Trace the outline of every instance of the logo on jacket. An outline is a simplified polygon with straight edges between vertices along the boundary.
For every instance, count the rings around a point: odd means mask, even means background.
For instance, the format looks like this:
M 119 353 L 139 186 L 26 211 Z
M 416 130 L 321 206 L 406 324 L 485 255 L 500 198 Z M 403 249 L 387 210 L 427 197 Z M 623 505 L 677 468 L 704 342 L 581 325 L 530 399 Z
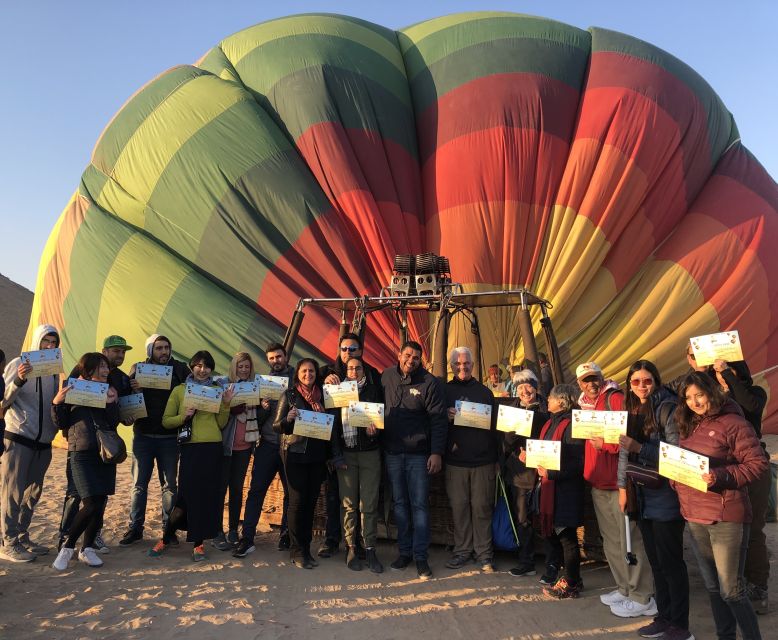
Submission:
M 409 391 L 412 396 L 418 396 L 420 395 L 420 391 L 417 389 L 413 388 L 409 390 Z

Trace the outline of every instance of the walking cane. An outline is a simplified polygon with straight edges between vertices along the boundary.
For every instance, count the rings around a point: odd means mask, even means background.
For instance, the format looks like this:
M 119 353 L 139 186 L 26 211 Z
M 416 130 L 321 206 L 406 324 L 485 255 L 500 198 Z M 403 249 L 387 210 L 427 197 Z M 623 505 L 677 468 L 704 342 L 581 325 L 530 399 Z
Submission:
M 632 551 L 632 545 L 630 525 L 630 521 L 629 516 L 625 514 L 624 518 L 625 522 L 626 538 L 626 549 L 627 549 L 625 558 L 627 565 L 633 566 L 637 564 L 637 559 L 636 555 Z

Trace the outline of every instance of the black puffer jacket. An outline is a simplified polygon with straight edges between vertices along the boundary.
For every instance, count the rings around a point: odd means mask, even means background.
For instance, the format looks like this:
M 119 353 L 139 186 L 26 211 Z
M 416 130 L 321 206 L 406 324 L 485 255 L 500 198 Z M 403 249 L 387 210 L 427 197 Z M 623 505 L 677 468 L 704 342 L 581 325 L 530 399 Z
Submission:
M 51 410 L 52 419 L 57 428 L 61 430 L 68 443 L 68 451 L 75 452 L 98 450 L 96 430 L 111 431 L 116 431 L 119 420 L 119 412 L 117 402 L 107 403 L 105 409 L 72 405 L 64 403 L 52 405 Z
M 331 455 L 331 442 L 335 435 L 335 430 L 333 425 L 331 441 L 326 441 L 293 434 L 294 421 L 288 421 L 287 416 L 291 407 L 309 411 L 313 410 L 296 388 L 292 388 L 282 395 L 277 405 L 273 428 L 275 432 L 281 434 L 280 448 L 283 453 L 292 455 L 295 461 L 301 463 L 324 463 Z
M 521 448 L 526 448 L 526 437 L 511 433 L 503 433 L 502 444 L 500 454 L 501 467 L 505 480 L 512 485 L 524 489 L 533 489 L 537 476 L 535 468 L 528 468 L 518 458 Z M 497 398 L 497 404 L 534 411 L 532 426 L 531 439 L 537 439 L 541 429 L 550 417 L 544 401 L 538 401 L 527 407 L 521 406 L 519 398 Z
M 562 439 L 559 471 L 548 471 L 548 478 L 555 481 L 554 492 L 554 526 L 559 527 L 577 527 L 583 525 L 583 515 L 585 484 L 583 476 L 584 456 L 584 446 L 586 441 L 572 437 L 571 411 L 552 414 L 547 424 L 549 428 L 544 435 L 544 440 L 552 440 L 555 432 L 562 422 L 567 422 Z

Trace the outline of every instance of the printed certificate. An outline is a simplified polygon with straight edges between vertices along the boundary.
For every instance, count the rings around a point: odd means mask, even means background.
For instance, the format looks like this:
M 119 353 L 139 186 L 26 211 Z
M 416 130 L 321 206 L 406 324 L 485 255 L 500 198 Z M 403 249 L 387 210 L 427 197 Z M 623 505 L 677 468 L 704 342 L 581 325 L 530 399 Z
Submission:
M 68 378 L 67 385 L 74 387 L 66 393 L 65 402 L 72 405 L 77 405 L 98 408 L 105 408 L 107 401 L 108 384 L 94 381 L 71 378 Z
M 287 390 L 289 381 L 287 377 L 283 376 L 261 375 L 257 375 L 260 385 L 260 397 L 269 400 L 279 400 L 282 394 Z
M 62 357 L 62 353 L 60 348 L 46 349 L 36 351 L 22 352 L 20 356 L 22 361 L 32 366 L 32 370 L 27 375 L 28 378 L 32 378 L 53 375 L 57 375 L 64 372 Z
M 217 413 L 220 411 L 223 392 L 222 387 L 217 387 L 198 384 L 187 382 L 182 405 L 184 409 L 193 408 L 197 410 L 212 413 Z
M 331 385 L 327 384 L 323 385 L 323 395 L 325 408 L 335 408 L 348 407 L 351 402 L 359 402 L 358 385 L 357 381 L 345 381 L 337 385 Z
M 293 434 L 323 440 L 330 440 L 334 418 L 331 414 L 302 410 L 298 408 L 293 430 Z
M 248 381 L 231 383 L 230 386 L 234 394 L 229 406 L 235 406 L 244 404 L 248 406 L 257 406 L 260 402 L 260 383 L 258 377 L 252 381 Z
M 525 448 L 526 456 L 525 466 L 535 468 L 540 466 L 548 470 L 560 470 L 561 446 L 561 441 L 552 441 L 532 439 L 527 439 Z
M 350 426 L 355 427 L 366 428 L 372 425 L 379 429 L 384 429 L 384 404 L 380 403 L 362 402 L 350 402 L 348 409 L 349 413 L 348 420 Z
M 173 366 L 160 365 L 147 363 L 137 363 L 135 371 L 135 379 L 142 388 L 159 389 L 171 390 Z
M 503 405 L 498 406 L 497 422 L 496 427 L 498 431 L 513 433 L 521 436 L 530 437 L 534 415 L 534 411 Z
M 144 397 L 142 393 L 137 393 L 117 398 L 120 418 L 124 422 L 133 422 L 138 419 L 147 417 L 147 412 Z
M 618 444 L 620 434 L 626 434 L 628 415 L 626 411 L 604 411 L 582 410 L 572 410 L 572 437 L 582 439 L 603 438 L 605 443 Z
M 453 425 L 458 426 L 463 426 L 489 430 L 491 427 L 492 405 L 457 400 L 455 403 L 456 412 Z
M 693 452 L 664 442 L 660 442 L 660 449 L 658 473 L 663 476 L 706 493 L 708 488 L 701 475 L 709 472 L 709 458 Z
M 743 355 L 738 332 L 734 330 L 725 332 L 700 336 L 691 338 L 691 343 L 697 365 L 700 366 L 706 366 L 714 363 L 718 358 L 730 362 L 743 360 Z

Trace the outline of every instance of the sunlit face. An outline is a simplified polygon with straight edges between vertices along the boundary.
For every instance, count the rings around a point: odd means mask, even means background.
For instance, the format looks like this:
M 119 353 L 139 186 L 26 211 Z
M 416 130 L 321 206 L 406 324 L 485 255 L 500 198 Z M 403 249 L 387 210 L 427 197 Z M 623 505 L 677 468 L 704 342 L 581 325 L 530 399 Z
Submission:
M 307 387 L 312 387 L 316 380 L 316 371 L 312 363 L 306 362 L 298 370 L 298 381 Z
M 282 350 L 278 349 L 267 353 L 266 356 L 271 369 L 272 373 L 281 373 L 287 366 L 288 359 Z
M 562 401 L 558 398 L 554 396 L 550 396 L 548 399 L 548 408 L 549 412 L 554 413 L 559 413 L 562 409 Z
M 632 393 L 636 395 L 641 402 L 645 402 L 655 387 L 655 381 L 651 372 L 645 369 L 641 369 L 634 372 L 630 377 L 629 383 Z
M 581 379 L 578 380 L 579 387 L 586 396 L 591 400 L 596 400 L 598 397 L 604 381 L 601 375 L 594 374 L 590 374 Z
M 497 370 L 490 370 L 489 373 L 489 379 L 492 384 L 495 385 L 499 384 L 500 380 L 499 375 L 499 371 Z
M 243 381 L 248 380 L 251 372 L 251 361 L 248 359 L 244 359 L 237 363 L 236 368 L 236 373 L 239 380 Z
M 205 362 L 201 360 L 192 366 L 192 373 L 195 381 L 201 383 L 206 381 L 210 377 L 212 370 Z
M 356 359 L 350 359 L 346 364 L 346 376 L 348 380 L 357 381 L 361 379 L 364 375 L 364 369 L 363 365 L 361 361 Z
M 153 363 L 160 364 L 165 364 L 169 361 L 171 353 L 171 348 L 169 343 L 163 340 L 159 340 L 154 343 L 152 350 L 152 354 L 151 358 Z
M 402 350 L 399 354 L 398 359 L 401 372 L 405 375 L 409 375 L 419 368 L 421 360 L 421 352 L 416 350 L 409 346 Z
M 705 367 L 698 366 L 694 352 L 691 345 L 687 345 L 686 354 L 687 362 L 691 368 L 697 371 L 701 371 L 705 369 Z
M 101 359 L 95 371 L 90 379 L 97 382 L 106 382 L 110 369 L 109 365 Z
M 455 376 L 458 380 L 463 381 L 469 380 L 472 376 L 473 363 L 471 358 L 468 353 L 458 352 L 456 358 L 451 365 Z
M 41 340 L 39 346 L 39 350 L 51 349 L 56 348 L 58 344 L 58 340 L 55 334 L 46 334 Z
M 710 397 L 701 389 L 695 385 L 691 385 L 686 389 L 685 396 L 685 401 L 688 407 L 696 414 L 702 416 L 707 414 L 710 409 Z
M 362 349 L 357 341 L 353 339 L 347 338 L 340 341 L 339 353 L 341 361 L 345 364 L 348 362 L 349 358 L 362 356 Z
M 537 390 L 530 384 L 524 383 L 517 386 L 516 391 L 517 396 L 520 400 L 521 404 L 526 406 L 535 402 L 537 397 Z
M 125 357 L 126 349 L 121 347 L 110 347 L 102 351 L 103 355 L 108 359 L 109 363 L 112 368 L 118 368 L 123 364 Z

